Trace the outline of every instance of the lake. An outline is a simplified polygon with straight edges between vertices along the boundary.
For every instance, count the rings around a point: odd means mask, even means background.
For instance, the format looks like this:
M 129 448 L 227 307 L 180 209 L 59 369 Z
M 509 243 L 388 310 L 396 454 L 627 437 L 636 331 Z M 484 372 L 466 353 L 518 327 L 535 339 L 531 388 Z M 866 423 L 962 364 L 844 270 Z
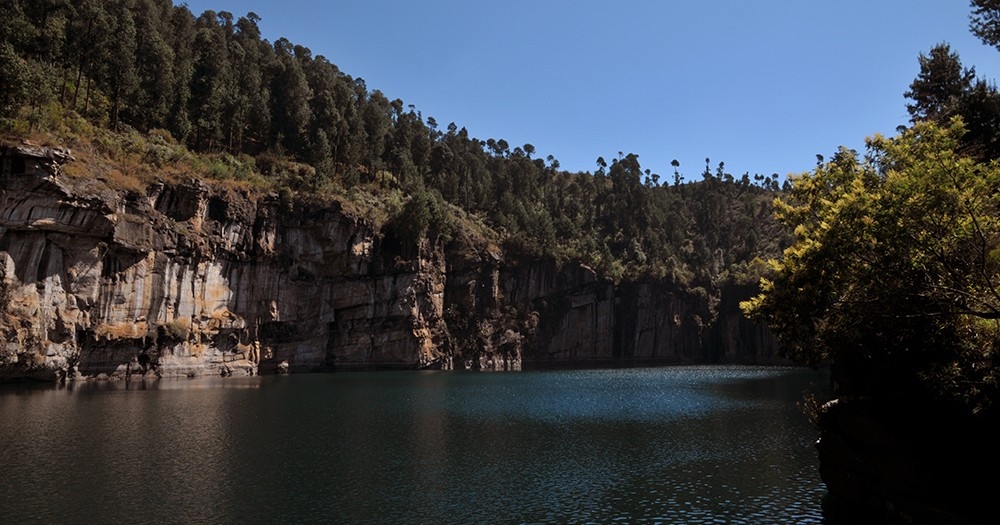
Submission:
M 819 477 L 815 441 L 817 433 L 797 406 L 805 391 L 826 392 L 827 377 L 810 369 L 712 366 L 494 373 L 456 372 L 364 372 L 235 378 L 174 379 L 145 382 L 0 387 L 0 503 L 4 523 L 394 523 L 406 524 L 557 523 L 823 523 L 821 503 L 826 491 Z

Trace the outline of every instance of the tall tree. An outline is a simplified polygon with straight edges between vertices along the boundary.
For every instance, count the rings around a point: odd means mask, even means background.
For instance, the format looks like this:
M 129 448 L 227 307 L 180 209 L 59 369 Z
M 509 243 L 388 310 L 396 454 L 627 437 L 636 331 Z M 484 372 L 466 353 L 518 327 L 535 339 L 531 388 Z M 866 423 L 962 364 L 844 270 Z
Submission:
M 5 72 L 0 77 L 0 117 L 13 116 L 18 107 L 26 96 L 29 88 L 29 73 L 26 63 L 19 55 L 12 44 L 6 41 L 0 41 L 0 71 Z
M 906 106 L 913 122 L 929 120 L 946 126 L 952 117 L 959 116 L 965 121 L 967 132 L 963 139 L 964 151 L 981 159 L 1000 158 L 1000 94 L 994 85 L 976 78 L 974 69 L 964 69 L 957 54 L 953 52 L 947 44 L 940 44 L 932 48 L 929 55 L 919 55 L 920 72 L 904 96 L 914 101 Z
M 375 90 L 370 95 L 362 110 L 362 117 L 367 142 L 366 149 L 367 153 L 366 163 L 370 177 L 375 178 L 383 168 L 382 158 L 386 150 L 386 145 L 390 135 L 392 123 L 392 104 L 380 91 Z
M 258 23 L 260 19 L 256 14 L 251 12 L 237 20 L 234 34 L 229 43 L 229 55 L 235 73 L 231 99 L 227 109 L 228 121 L 226 134 L 228 148 L 234 152 L 247 151 L 251 153 L 258 153 L 266 147 L 271 123 L 271 102 L 270 81 L 266 75 L 274 69 L 274 57 L 272 49 L 262 40 Z
M 29 19 L 24 10 L 23 1 L 19 0 L 0 2 L 0 15 L 4 22 L 0 26 L 0 42 L 8 42 L 16 52 L 24 53 L 27 49 L 32 36 L 37 32 L 37 28 Z
M 869 139 L 870 161 L 862 162 L 846 152 L 808 174 L 793 179 L 791 195 L 779 203 L 779 218 L 796 230 L 795 242 L 774 265 L 775 277 L 764 283 L 763 294 L 743 305 L 751 315 L 766 320 L 778 334 L 785 354 L 812 365 L 828 360 L 834 365 L 841 395 L 874 396 L 883 400 L 914 396 L 959 403 L 970 411 L 992 410 L 1000 384 L 1000 166 L 982 163 L 960 153 L 963 128 L 958 120 L 945 129 L 930 122 L 920 122 L 898 137 Z
M 117 129 L 122 106 L 135 91 L 139 84 L 139 76 L 135 66 L 137 45 L 136 40 L 137 33 L 129 0 L 119 0 L 111 4 L 112 27 L 111 31 L 112 37 L 108 41 L 107 59 L 103 82 L 111 99 L 111 127 Z
M 323 56 L 318 56 L 306 64 L 303 69 L 312 95 L 309 101 L 310 110 L 309 139 L 312 145 L 310 156 L 317 165 L 317 170 L 329 176 L 334 174 L 336 136 L 346 132 L 346 125 L 338 101 L 338 84 L 342 81 L 338 69 Z
M 194 132 L 193 143 L 196 148 L 210 151 L 223 142 L 224 136 L 226 110 L 231 99 L 231 89 L 234 79 L 228 52 L 226 28 L 219 23 L 220 18 L 215 11 L 206 11 L 197 19 L 194 43 L 194 69 L 191 81 L 190 113 L 194 117 L 193 124 Z
M 286 39 L 282 38 L 276 41 L 273 46 L 276 57 L 271 91 L 272 101 L 272 115 L 273 133 L 272 142 L 283 147 L 294 155 L 303 156 L 307 150 L 307 133 L 311 115 L 309 104 L 312 93 L 302 66 L 311 61 L 311 54 L 308 49 L 294 45 Z
M 174 55 L 171 84 L 168 103 L 170 109 L 166 124 L 172 135 L 180 141 L 187 141 L 191 134 L 193 127 L 190 106 L 193 79 L 195 72 L 195 42 L 197 34 L 194 16 L 185 5 L 181 5 L 173 9 L 168 22 L 168 30 L 165 37 Z
M 1000 50 L 1000 0 L 972 0 L 971 4 L 973 8 L 971 15 L 970 29 L 973 34 L 978 37 L 986 44 L 996 47 Z
M 170 30 L 170 19 L 173 9 L 172 3 L 156 0 L 138 0 L 135 11 L 136 33 L 135 66 L 137 78 L 136 88 L 131 91 L 126 110 L 126 117 L 133 126 L 143 129 L 167 127 L 173 96 L 175 54 L 167 40 L 167 36 Z
M 74 63 L 76 74 L 70 106 L 77 109 L 80 105 L 80 96 L 82 91 L 84 96 L 83 106 L 85 110 L 89 107 L 89 88 L 91 80 L 96 76 L 97 70 L 107 58 L 106 54 L 106 41 L 110 38 L 112 22 L 103 2 L 95 0 L 82 0 L 76 7 L 76 11 L 67 30 L 66 52 L 68 60 Z
M 904 96 L 914 101 L 906 106 L 913 122 L 925 120 L 945 121 L 958 113 L 960 99 L 971 88 L 975 75 L 974 69 L 967 69 L 963 67 L 957 53 L 953 52 L 948 44 L 942 43 L 933 47 L 928 55 L 919 54 L 920 72 Z

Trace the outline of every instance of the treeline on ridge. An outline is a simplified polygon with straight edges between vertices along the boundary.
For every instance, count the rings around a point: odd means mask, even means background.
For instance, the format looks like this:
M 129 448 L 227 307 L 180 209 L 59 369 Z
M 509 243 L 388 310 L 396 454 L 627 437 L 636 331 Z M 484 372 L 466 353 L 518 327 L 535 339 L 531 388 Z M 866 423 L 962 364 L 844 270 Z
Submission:
M 103 129 L 186 148 L 226 165 L 221 174 L 254 172 L 276 189 L 374 202 L 387 210 L 386 229 L 409 240 L 428 234 L 446 239 L 468 234 L 460 217 L 474 217 L 515 254 L 587 263 L 611 278 L 651 276 L 709 292 L 726 278 L 756 283 L 764 258 L 776 256 L 787 234 L 772 218 L 772 200 L 778 188 L 778 176 L 734 177 L 708 161 L 697 180 L 686 182 L 675 161 L 669 182 L 641 166 L 637 155 L 618 152 L 609 162 L 598 157 L 594 173 L 565 173 L 552 155 L 541 159 L 531 144 L 513 146 L 503 139 L 477 139 L 453 122 L 442 129 L 434 119 L 344 73 L 328 59 L 284 38 L 271 43 L 261 37 L 258 15 L 207 11 L 196 17 L 187 7 L 167 0 L 13 0 L 0 4 L 0 93 L 2 130 L 13 136 L 54 129 L 51 114 L 79 116 Z M 153 155 L 151 163 L 170 162 Z

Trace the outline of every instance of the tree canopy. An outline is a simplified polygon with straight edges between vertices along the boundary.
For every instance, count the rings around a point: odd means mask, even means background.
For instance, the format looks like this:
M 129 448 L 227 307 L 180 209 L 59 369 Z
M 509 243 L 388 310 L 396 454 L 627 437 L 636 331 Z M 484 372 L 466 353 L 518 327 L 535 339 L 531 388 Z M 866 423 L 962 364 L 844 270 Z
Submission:
M 973 34 L 978 37 L 986 44 L 996 47 L 1000 50 L 1000 1 L 996 0 L 972 0 L 971 4 L 973 8 L 971 15 L 970 29 Z
M 225 11 L 206 11 L 198 15 L 168 0 L 62 0 L 55 2 L 12 0 L 0 3 L 0 65 L 7 74 L 0 78 L 0 131 L 23 135 L 42 130 L 67 130 L 66 119 L 78 118 L 118 133 L 121 139 L 102 138 L 98 145 L 105 154 L 147 159 L 158 167 L 169 167 L 180 154 L 162 151 L 173 144 L 214 160 L 209 173 L 250 175 L 282 194 L 335 195 L 373 209 L 394 234 L 412 238 L 428 235 L 448 240 L 471 221 L 483 225 L 515 255 L 585 263 L 611 279 L 647 276 L 669 280 L 715 297 L 726 280 L 755 281 L 760 259 L 777 253 L 787 234 L 772 218 L 772 195 L 780 188 L 778 175 L 727 174 L 721 162 L 714 170 L 707 158 L 703 176 L 687 183 L 675 160 L 672 184 L 661 184 L 659 174 L 641 166 L 638 155 L 622 152 L 600 159 L 595 173 L 561 172 L 557 158 L 538 152 L 530 142 L 516 147 L 501 137 L 475 138 L 456 122 L 440 126 L 434 118 L 342 71 L 328 59 L 283 37 L 271 43 L 262 38 L 256 13 L 237 16 Z
M 963 152 L 981 159 L 1000 158 L 1000 96 L 995 85 L 977 77 L 974 68 L 964 68 L 960 59 L 946 42 L 934 46 L 928 55 L 919 55 L 920 72 L 904 96 L 913 101 L 906 106 L 911 116 L 911 122 L 933 121 L 945 126 L 954 117 L 961 117 L 966 125 L 966 132 L 961 139 Z
M 778 334 L 785 353 L 810 365 L 828 361 L 839 370 L 839 394 L 892 398 L 921 394 L 924 398 L 961 403 L 972 412 L 992 411 L 1000 377 L 1000 182 L 1000 166 L 995 162 L 982 162 L 961 153 L 965 127 L 957 117 L 946 126 L 921 121 L 895 138 L 876 136 L 868 140 L 868 154 L 862 159 L 846 149 L 811 172 L 794 178 L 789 196 L 778 201 L 778 218 L 794 230 L 796 237 L 781 259 L 770 262 L 775 274 L 763 282 L 763 293 L 742 305 L 750 315 L 767 321 Z
M 939 43 L 918 57 L 920 72 L 905 94 L 912 125 L 900 127 L 898 137 L 870 137 L 864 157 L 845 149 L 810 173 L 791 178 L 791 190 L 776 202 L 777 218 L 794 231 L 794 240 L 779 259 L 769 261 L 773 274 L 762 282 L 762 293 L 741 305 L 749 315 L 765 321 L 778 333 L 784 354 L 809 365 L 832 364 L 837 394 L 887 400 L 919 399 L 960 406 L 965 413 L 996 416 L 1000 392 L 1000 94 L 993 83 L 977 78 L 974 68 L 965 68 L 947 43 Z M 974 0 L 969 29 L 989 45 L 1000 45 L 1000 1 Z

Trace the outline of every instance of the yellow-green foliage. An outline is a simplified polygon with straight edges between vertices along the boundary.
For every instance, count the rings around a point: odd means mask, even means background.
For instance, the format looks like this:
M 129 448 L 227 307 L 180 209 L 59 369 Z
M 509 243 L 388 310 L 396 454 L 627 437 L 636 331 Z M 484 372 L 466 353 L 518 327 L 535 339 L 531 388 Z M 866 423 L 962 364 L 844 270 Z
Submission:
M 762 283 L 763 293 L 741 305 L 748 314 L 767 321 L 779 335 L 786 355 L 813 366 L 829 359 L 843 368 L 856 368 L 864 378 L 858 387 L 866 393 L 912 388 L 919 384 L 947 398 L 968 400 L 976 411 L 990 405 L 996 386 L 997 356 L 993 349 L 1000 346 L 1000 261 L 994 255 L 1000 247 L 1000 167 L 995 163 L 979 163 L 959 152 L 964 126 L 956 119 L 947 128 L 923 122 L 895 138 L 876 136 L 868 141 L 870 156 L 863 163 L 847 150 L 811 173 L 794 178 L 790 196 L 776 203 L 778 217 L 795 230 L 795 241 L 778 260 L 770 261 L 775 277 Z M 968 386 L 988 385 L 970 398 Z

